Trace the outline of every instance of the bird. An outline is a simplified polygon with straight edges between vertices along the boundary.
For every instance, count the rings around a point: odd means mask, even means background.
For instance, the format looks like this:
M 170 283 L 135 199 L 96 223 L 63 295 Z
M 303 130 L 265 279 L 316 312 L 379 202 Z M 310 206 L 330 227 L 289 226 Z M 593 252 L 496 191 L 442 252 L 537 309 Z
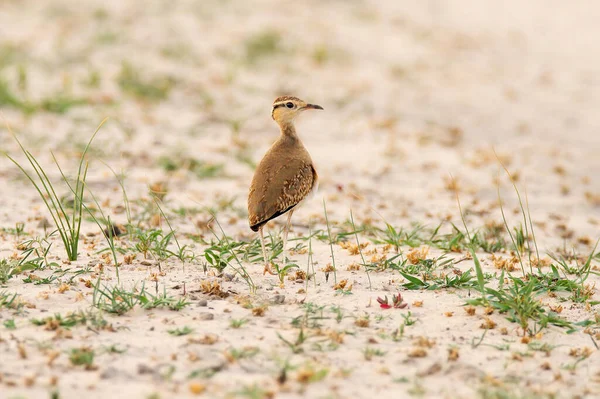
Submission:
M 307 110 L 324 110 L 321 106 L 308 103 L 294 96 L 280 96 L 275 99 L 272 108 L 271 117 L 279 125 L 280 135 L 263 157 L 256 169 L 249 188 L 248 205 L 248 219 L 251 230 L 259 233 L 265 266 L 263 273 L 275 274 L 271 268 L 271 262 L 267 257 L 263 229 L 267 222 L 287 213 L 287 219 L 283 233 L 283 261 L 287 265 L 287 237 L 293 212 L 311 193 L 315 193 L 318 187 L 318 176 L 310 155 L 300 139 L 294 126 L 294 119 Z

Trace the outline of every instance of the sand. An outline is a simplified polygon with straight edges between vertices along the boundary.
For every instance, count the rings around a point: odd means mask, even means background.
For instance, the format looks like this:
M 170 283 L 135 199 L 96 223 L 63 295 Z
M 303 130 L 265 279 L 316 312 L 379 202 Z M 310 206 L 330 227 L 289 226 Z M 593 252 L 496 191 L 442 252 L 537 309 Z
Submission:
M 592 259 L 586 300 L 574 301 L 568 292 L 534 295 L 544 308 L 572 324 L 588 320 L 590 325 L 552 326 L 528 334 L 497 310 L 464 305 L 482 295 L 476 288 L 406 289 L 407 280 L 384 259 L 437 259 L 437 272 L 451 277 L 474 271 L 475 264 L 464 247 L 448 252 L 433 245 L 395 248 L 380 242 L 387 224 L 408 232 L 421 225 L 423 238 L 442 223 L 441 234 L 464 228 L 456 199 L 457 193 L 470 231 L 497 225 L 507 244 L 493 254 L 476 252 L 492 288 L 500 282 L 499 260 L 515 256 L 502 217 L 500 202 L 510 231 L 524 223 L 517 194 L 500 162 L 508 168 L 529 211 L 544 274 L 563 255 L 571 266 L 585 261 L 600 234 L 600 157 L 600 89 L 598 45 L 600 6 L 595 2 L 528 1 L 417 1 L 220 1 L 139 2 L 58 0 L 50 2 L 5 1 L 0 4 L 0 82 L 22 102 L 16 105 L 0 95 L 1 149 L 23 164 L 25 160 L 6 124 L 47 170 L 60 196 L 69 195 L 52 160 L 51 151 L 69 176 L 74 176 L 81 151 L 101 121 L 108 117 L 90 148 L 87 186 L 111 220 L 124 226 L 128 221 L 118 175 L 126 190 L 134 226 L 171 232 L 153 204 L 149 186 L 167 193 L 160 203 L 177 238 L 167 248 L 175 252 L 184 245 L 191 259 L 144 257 L 134 236 L 117 238 L 119 278 L 101 230 L 86 214 L 77 261 L 69 262 L 57 233 L 49 237 L 48 268 L 18 274 L 0 285 L 0 294 L 17 295 L 16 306 L 0 305 L 0 398 L 90 397 L 157 398 L 191 397 L 364 398 L 368 397 L 485 398 L 597 397 L 600 393 L 599 317 L 597 292 L 599 256 Z M 208 265 L 204 251 L 224 233 L 233 242 L 258 243 L 246 220 L 246 197 L 254 166 L 279 133 L 269 114 L 274 97 L 291 93 L 326 110 L 302 115 L 296 126 L 321 175 L 319 193 L 294 214 L 290 246 L 304 246 L 291 256 L 310 279 L 293 270 L 282 280 L 262 273 L 262 262 L 232 259 L 222 273 Z M 0 160 L 0 259 L 19 259 L 25 241 L 45 236 L 39 221 L 51 217 L 36 191 L 7 157 Z M 93 293 L 114 287 L 186 300 L 182 310 L 133 308 L 120 316 L 98 310 Z M 401 294 L 406 308 L 382 309 L 376 299 Z M 55 315 L 65 318 L 71 312 L 88 315 L 71 326 L 60 325 Z M 283 220 L 268 224 L 267 231 L 278 240 Z M 87 367 L 72 354 L 95 354 Z M 253 290 L 237 271 L 244 267 L 255 286 Z M 328 243 L 325 203 L 331 236 L 343 242 Z M 351 217 L 363 231 L 352 235 Z M 524 277 L 519 263 L 511 276 Z M 577 275 L 559 274 L 575 282 Z

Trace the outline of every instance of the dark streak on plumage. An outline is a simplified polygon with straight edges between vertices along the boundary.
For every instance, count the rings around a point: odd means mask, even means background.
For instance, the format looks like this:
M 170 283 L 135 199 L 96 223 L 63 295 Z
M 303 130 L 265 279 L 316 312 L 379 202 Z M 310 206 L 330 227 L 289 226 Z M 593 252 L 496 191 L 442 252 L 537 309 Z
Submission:
M 274 120 L 274 113 L 276 108 L 277 110 L 277 108 L 285 106 L 285 103 L 277 103 L 273 105 L 272 111 L 272 115 L 271 115 Z
M 274 119 L 274 110 L 280 107 L 285 107 L 286 102 L 289 101 L 299 101 L 297 102 L 303 101 L 298 98 L 293 96 L 280 96 L 275 99 L 273 104 L 272 113 L 272 118 Z
M 277 97 L 274 101 L 274 104 L 276 104 L 280 102 L 291 101 L 296 101 L 300 102 L 303 101 L 298 98 L 293 96 L 279 96 L 281 97 Z

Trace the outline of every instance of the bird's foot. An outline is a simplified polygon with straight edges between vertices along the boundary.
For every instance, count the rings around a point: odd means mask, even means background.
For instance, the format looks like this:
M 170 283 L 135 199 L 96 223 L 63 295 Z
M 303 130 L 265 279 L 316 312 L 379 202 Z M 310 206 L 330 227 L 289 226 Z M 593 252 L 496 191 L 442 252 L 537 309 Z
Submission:
M 272 275 L 277 275 L 277 273 L 273 271 L 273 269 L 271 267 L 271 263 L 269 262 L 268 261 L 265 265 L 263 272 L 263 276 L 264 275 L 268 273 Z

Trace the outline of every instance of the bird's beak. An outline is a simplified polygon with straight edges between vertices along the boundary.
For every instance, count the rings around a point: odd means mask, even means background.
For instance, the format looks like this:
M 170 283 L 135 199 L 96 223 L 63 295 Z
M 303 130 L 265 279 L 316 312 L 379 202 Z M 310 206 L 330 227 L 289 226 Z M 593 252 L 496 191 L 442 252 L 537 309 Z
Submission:
M 306 104 L 304 108 L 307 109 L 314 109 L 323 110 L 323 108 L 321 106 L 313 104 Z

